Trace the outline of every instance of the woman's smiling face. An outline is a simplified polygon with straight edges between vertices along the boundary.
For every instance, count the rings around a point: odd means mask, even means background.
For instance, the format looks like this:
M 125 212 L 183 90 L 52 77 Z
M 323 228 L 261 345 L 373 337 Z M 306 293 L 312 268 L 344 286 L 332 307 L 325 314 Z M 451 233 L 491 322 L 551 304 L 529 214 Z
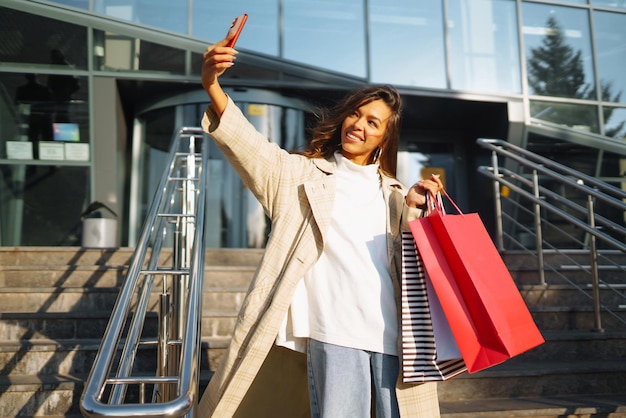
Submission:
M 354 163 L 360 165 L 365 165 L 368 163 L 370 154 L 382 145 L 385 136 L 388 120 L 391 115 L 391 111 L 388 105 L 382 100 L 378 99 L 368 103 L 358 108 L 350 115 L 343 120 L 341 131 L 341 135 L 342 155 Z

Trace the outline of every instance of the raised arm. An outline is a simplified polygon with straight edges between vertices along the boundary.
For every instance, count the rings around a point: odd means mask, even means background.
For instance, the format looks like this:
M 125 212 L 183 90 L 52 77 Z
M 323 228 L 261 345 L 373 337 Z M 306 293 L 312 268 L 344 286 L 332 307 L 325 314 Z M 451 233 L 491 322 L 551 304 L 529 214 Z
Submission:
M 211 100 L 211 106 L 218 117 L 221 117 L 227 105 L 228 101 L 227 97 L 220 84 L 218 79 L 228 68 L 232 67 L 236 58 L 237 51 L 233 48 L 225 46 L 232 36 L 229 37 L 208 47 L 203 55 L 202 76 L 202 83 L 203 87 L 208 94 Z

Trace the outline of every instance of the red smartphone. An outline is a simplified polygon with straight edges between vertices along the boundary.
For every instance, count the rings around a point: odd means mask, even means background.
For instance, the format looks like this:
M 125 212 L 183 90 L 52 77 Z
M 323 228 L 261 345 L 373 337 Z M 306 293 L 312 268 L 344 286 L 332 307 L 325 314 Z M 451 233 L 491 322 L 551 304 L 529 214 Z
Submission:
M 234 33 L 234 37 L 231 39 L 227 45 L 229 47 L 234 47 L 236 42 L 247 19 L 248 15 L 246 14 L 242 14 L 234 19 L 227 33 L 227 37 Z

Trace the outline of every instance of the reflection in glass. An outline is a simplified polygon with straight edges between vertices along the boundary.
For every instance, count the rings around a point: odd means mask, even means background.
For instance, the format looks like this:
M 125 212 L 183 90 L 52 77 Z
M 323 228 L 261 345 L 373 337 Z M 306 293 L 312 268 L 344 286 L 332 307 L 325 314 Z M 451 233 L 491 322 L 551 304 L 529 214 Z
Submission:
M 283 42 L 283 57 L 303 63 L 361 77 L 365 77 L 365 34 L 366 26 L 364 10 L 364 2 L 360 0 L 323 0 L 319 1 L 301 0 L 283 0 L 284 13 L 283 18 L 284 37 Z M 394 65 L 393 62 L 387 65 Z
M 58 64 L 52 61 L 52 51 L 57 50 L 63 54 L 67 63 L 71 64 L 71 69 L 87 69 L 87 28 L 65 22 L 6 8 L 0 7 L 0 26 L 2 33 L 0 40 L 2 47 L 0 53 L 0 62 L 7 63 L 34 64 L 47 66 Z M 66 64 L 61 64 L 64 68 Z
M 175 74 L 184 74 L 185 70 L 185 50 L 174 48 L 142 40 L 139 45 L 139 70 L 148 71 L 160 71 Z
M 597 11 L 593 13 L 594 19 L 597 62 L 598 74 L 601 81 L 602 89 L 602 100 L 621 103 L 626 103 L 626 76 L 624 70 L 626 67 L 626 14 L 603 12 Z
M 136 70 L 165 72 L 175 74 L 185 74 L 185 51 L 183 50 L 108 32 L 96 31 L 94 33 L 94 64 L 97 69 L 103 71 L 131 71 Z
M 615 138 L 622 139 L 626 139 L 626 108 L 620 108 L 604 106 L 603 110 L 604 114 L 604 135 Z
M 90 193 L 89 167 L 25 165 L 18 165 L 0 165 L 0 245 L 5 246 L 73 246 L 80 245 L 81 221 L 81 214 L 89 203 Z
M 209 42 L 216 42 L 223 39 L 234 18 L 243 13 L 248 13 L 248 20 L 237 42 L 237 47 L 271 55 L 279 56 L 279 35 L 278 0 L 264 0 L 246 1 L 239 0 L 227 1 L 206 0 L 202 1 L 195 1 L 191 4 L 193 8 L 192 15 L 193 22 L 192 35 L 197 38 L 205 39 Z
M 370 77 L 373 82 L 437 88 L 446 88 L 446 83 L 444 37 L 442 24 L 442 8 L 440 0 L 423 0 L 418 2 L 410 0 L 372 0 L 369 7 L 370 47 Z
M 61 4 L 73 7 L 82 9 L 89 10 L 89 0 L 51 0 L 52 2 Z
M 96 0 L 95 5 L 95 11 L 110 16 L 164 29 L 178 33 L 187 34 L 187 6 L 186 2 L 166 0 Z
M 485 92 L 508 93 L 521 93 L 521 84 L 516 5 L 512 0 L 481 0 L 469 2 L 458 0 L 450 0 L 448 4 L 448 31 L 450 38 L 450 46 L 451 88 L 459 90 L 473 90 Z
M 591 2 L 594 6 L 599 7 L 605 6 L 606 7 L 619 8 L 626 9 L 626 0 L 591 0 Z
M 596 93 L 592 60 L 588 13 L 587 9 L 579 9 L 523 2 L 523 32 L 525 48 L 529 90 L 530 94 L 550 96 L 596 100 Z
M 542 101 L 530 101 L 530 112 L 532 118 L 538 119 L 562 125 L 587 132 L 599 133 L 599 125 L 596 106 Z

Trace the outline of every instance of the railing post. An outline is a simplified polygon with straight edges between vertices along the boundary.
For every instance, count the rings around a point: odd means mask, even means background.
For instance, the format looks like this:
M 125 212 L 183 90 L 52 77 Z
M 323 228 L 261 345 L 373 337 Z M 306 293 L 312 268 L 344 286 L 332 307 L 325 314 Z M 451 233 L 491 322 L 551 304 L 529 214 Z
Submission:
M 500 183 L 498 180 L 494 180 L 494 199 L 495 203 L 496 229 L 496 245 L 499 251 L 504 251 L 503 229 L 502 220 L 502 209 L 501 198 Z M 497 179 L 499 178 L 498 157 L 497 153 L 494 149 L 492 152 L 492 165 L 495 178 Z
M 169 350 L 168 346 L 169 340 L 169 331 L 171 324 L 171 306 L 170 295 L 168 291 L 167 275 L 163 275 L 162 293 L 160 296 L 159 319 L 158 348 L 158 376 L 167 376 L 168 364 L 168 358 Z M 157 385 L 157 391 L 156 395 L 159 402 L 163 402 L 167 399 L 169 399 L 169 385 L 166 383 L 161 383 Z
M 594 234 L 589 234 L 590 264 L 592 276 L 592 289 L 594 308 L 594 318 L 595 330 L 599 332 L 603 332 L 601 321 L 601 315 L 600 311 L 601 307 L 600 300 L 599 281 L 596 237 Z M 595 226 L 594 203 L 592 195 L 588 195 L 587 201 L 587 205 L 589 221 L 589 226 L 595 230 Z
M 541 286 L 546 284 L 544 267 L 543 246 L 543 242 L 541 218 L 541 206 L 537 203 L 534 204 L 535 231 L 536 245 L 539 279 Z M 535 168 L 533 171 L 533 190 L 534 196 L 537 200 L 540 199 L 539 186 L 538 173 Z

